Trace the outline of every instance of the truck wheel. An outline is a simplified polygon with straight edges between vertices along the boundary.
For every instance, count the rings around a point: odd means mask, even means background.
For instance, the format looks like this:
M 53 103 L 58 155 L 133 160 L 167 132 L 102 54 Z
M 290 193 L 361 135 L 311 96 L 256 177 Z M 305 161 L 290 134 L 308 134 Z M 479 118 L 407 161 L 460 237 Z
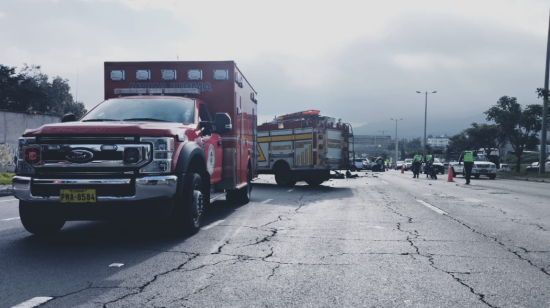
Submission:
M 454 169 L 455 168 L 450 169 L 452 170 L 453 177 L 454 179 L 457 175 Z
M 189 173 L 184 176 L 182 187 L 177 192 L 174 202 L 174 206 L 171 219 L 171 224 L 173 231 L 177 234 L 185 234 L 194 235 L 199 231 L 203 215 L 204 203 L 202 189 L 202 183 L 200 175 L 195 173 Z
M 46 236 L 53 235 L 60 231 L 65 224 L 65 220 L 57 219 L 49 217 L 42 212 L 44 211 L 36 211 L 36 207 L 27 202 L 21 201 L 19 203 L 19 208 L 20 218 L 23 225 L 26 230 L 31 233 L 38 236 Z
M 489 178 L 493 180 L 496 178 L 496 175 L 489 175 Z
M 474 175 L 475 179 L 479 179 L 480 177 L 480 175 Z
M 275 173 L 275 178 L 276 182 L 279 186 L 288 187 L 293 187 L 296 183 L 292 174 L 292 172 L 289 166 L 285 163 L 283 163 L 276 168 Z
M 313 179 L 309 179 L 305 181 L 307 182 L 306 183 L 311 186 L 318 186 L 325 181 L 323 180 Z
M 250 167 L 247 167 L 247 184 L 246 186 L 239 189 L 232 190 L 228 190 L 226 195 L 226 199 L 229 203 L 233 204 L 242 205 L 249 203 L 251 194 L 252 187 L 251 184 L 251 172 Z

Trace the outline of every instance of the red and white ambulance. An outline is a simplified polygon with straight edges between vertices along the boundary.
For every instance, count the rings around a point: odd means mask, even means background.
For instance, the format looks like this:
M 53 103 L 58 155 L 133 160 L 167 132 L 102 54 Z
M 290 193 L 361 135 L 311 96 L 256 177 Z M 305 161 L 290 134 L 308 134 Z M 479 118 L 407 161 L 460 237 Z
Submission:
M 64 116 L 62 122 L 26 131 L 19 141 L 18 172 L 13 180 L 15 195 L 20 201 L 21 222 L 28 231 L 35 234 L 48 234 L 58 232 L 67 220 L 98 220 L 137 217 L 166 217 L 175 232 L 194 234 L 199 230 L 204 208 L 210 202 L 225 195 L 229 202 L 248 203 L 251 191 L 251 181 L 257 172 L 256 163 L 256 145 L 257 93 L 233 61 L 179 62 L 104 62 L 105 100 L 77 121 L 72 114 Z

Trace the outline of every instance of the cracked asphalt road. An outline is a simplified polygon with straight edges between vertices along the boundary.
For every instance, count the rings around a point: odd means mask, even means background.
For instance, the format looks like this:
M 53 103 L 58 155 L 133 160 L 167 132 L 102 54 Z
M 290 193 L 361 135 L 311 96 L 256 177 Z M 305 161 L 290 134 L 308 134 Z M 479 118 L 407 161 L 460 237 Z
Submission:
M 236 208 L 221 201 L 213 205 L 200 233 L 190 238 L 166 238 L 157 222 L 111 223 L 99 222 L 69 222 L 56 238 L 40 239 L 25 232 L 17 218 L 17 203 L 10 197 L 0 198 L 0 307 L 11 307 L 33 298 L 45 296 L 54 298 L 40 307 L 398 307 L 550 307 L 550 185 L 506 180 L 472 180 L 473 186 L 464 186 L 461 177 L 453 184 L 443 180 L 412 179 L 410 174 L 391 171 L 379 174 L 360 172 L 360 178 L 328 181 L 319 187 L 297 186 L 292 190 L 275 186 L 271 176 L 262 176 L 254 185 L 252 202 Z M 108 267 L 113 263 L 124 263 L 122 267 Z

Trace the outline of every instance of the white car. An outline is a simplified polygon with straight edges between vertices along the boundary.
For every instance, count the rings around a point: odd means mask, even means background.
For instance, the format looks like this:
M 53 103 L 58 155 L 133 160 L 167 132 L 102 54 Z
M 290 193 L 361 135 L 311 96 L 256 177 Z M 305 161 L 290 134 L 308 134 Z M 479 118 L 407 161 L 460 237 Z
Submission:
M 499 171 L 506 172 L 510 172 L 511 170 L 511 169 L 508 164 L 500 164 L 500 169 L 497 170 Z
M 353 165 L 351 167 L 352 171 L 359 170 L 360 170 L 364 169 L 363 160 L 364 159 L 359 158 L 355 158 L 353 161 Z
M 484 157 L 480 158 L 474 156 L 474 163 L 471 174 L 474 178 L 478 179 L 481 175 L 489 177 L 491 179 L 495 179 L 497 170 L 495 164 L 484 159 Z M 465 177 L 465 170 L 463 162 L 452 162 L 451 165 L 453 174 L 453 178 L 454 177 L 459 174 Z M 460 157 L 459 160 L 460 161 L 462 157 Z

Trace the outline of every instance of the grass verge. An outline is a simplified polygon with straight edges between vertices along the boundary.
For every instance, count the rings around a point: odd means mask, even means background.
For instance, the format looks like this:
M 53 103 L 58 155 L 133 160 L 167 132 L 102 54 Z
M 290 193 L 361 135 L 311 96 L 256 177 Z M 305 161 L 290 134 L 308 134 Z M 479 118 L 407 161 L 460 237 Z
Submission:
M 0 172 L 0 185 L 11 185 L 12 183 L 12 179 L 14 174 L 12 173 L 6 173 Z
M 541 175 L 536 172 L 527 172 L 525 171 L 529 164 L 522 164 L 519 172 L 515 172 L 515 166 L 510 165 L 511 168 L 514 168 L 509 172 L 497 172 L 497 178 L 509 179 L 520 180 L 531 181 L 546 182 L 550 182 L 550 172 Z

